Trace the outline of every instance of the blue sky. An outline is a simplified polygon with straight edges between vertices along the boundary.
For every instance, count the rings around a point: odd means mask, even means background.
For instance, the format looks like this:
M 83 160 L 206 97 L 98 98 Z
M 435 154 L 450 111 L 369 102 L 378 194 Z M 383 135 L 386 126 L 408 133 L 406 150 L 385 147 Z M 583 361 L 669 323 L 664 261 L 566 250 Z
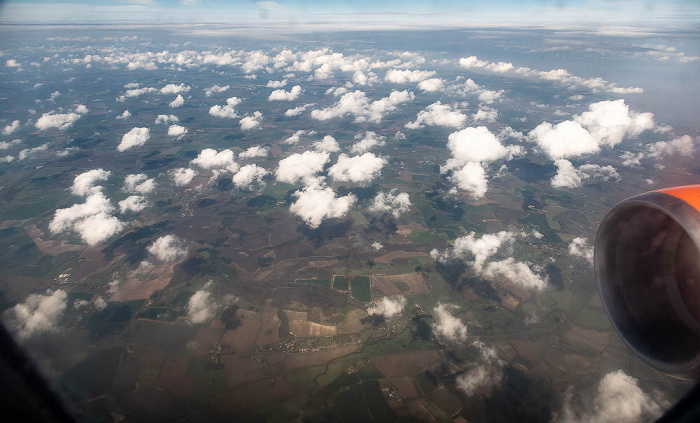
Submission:
M 546 23 L 602 23 L 651 24 L 684 22 L 697 28 L 700 15 L 700 3 L 694 0 L 669 0 L 665 1 L 635 0 L 588 0 L 584 1 L 562 0 L 513 0 L 484 2 L 472 0 L 459 2 L 443 0 L 419 1 L 326 0 L 260 1 L 188 0 L 116 0 L 98 1 L 76 0 L 52 1 L 29 0 L 25 1 L 12 0 L 0 2 L 0 22 L 74 22 L 97 21 L 212 22 L 235 23 L 268 22 L 315 22 L 327 20 L 351 21 L 360 19 L 390 24 L 398 22 L 443 23 L 447 22 L 509 24 Z

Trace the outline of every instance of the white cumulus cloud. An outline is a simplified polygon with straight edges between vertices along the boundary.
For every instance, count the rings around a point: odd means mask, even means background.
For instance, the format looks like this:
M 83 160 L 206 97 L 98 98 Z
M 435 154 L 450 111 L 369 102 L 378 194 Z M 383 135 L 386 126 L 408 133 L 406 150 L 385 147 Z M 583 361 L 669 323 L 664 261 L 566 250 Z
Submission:
M 152 244 L 146 250 L 160 261 L 165 262 L 173 262 L 187 255 L 187 248 L 184 242 L 176 236 L 171 234 L 160 237 Z
M 94 169 L 80 174 L 75 177 L 71 190 L 74 195 L 84 196 L 97 191 L 99 191 L 103 188 L 95 185 L 99 182 L 106 181 L 112 173 L 101 168 L 99 169 Z
M 318 228 L 324 219 L 335 218 L 340 218 L 346 215 L 352 206 L 356 202 L 356 198 L 352 193 L 342 197 L 337 197 L 334 191 L 328 187 L 322 187 L 318 185 L 313 185 L 298 191 L 294 194 L 298 199 L 290 205 L 290 212 L 300 217 L 310 228 Z
M 248 116 L 241 119 L 240 122 L 241 130 L 249 130 L 258 127 L 261 123 L 263 119 L 262 113 L 258 111 L 255 111 L 252 116 Z
M 67 294 L 64 290 L 47 291 L 46 294 L 31 294 L 22 302 L 7 310 L 4 314 L 4 319 L 10 328 L 18 335 L 20 339 L 26 339 L 36 334 L 44 332 L 54 332 L 59 330 L 60 326 L 60 319 L 67 307 Z
M 569 247 L 569 254 L 574 257 L 579 257 L 584 259 L 593 265 L 594 255 L 594 248 L 588 244 L 588 239 L 584 237 L 576 237 L 570 242 Z
M 188 133 L 188 129 L 184 127 L 179 125 L 170 125 L 168 129 L 167 135 L 170 136 L 175 137 L 175 139 L 180 139 L 185 136 L 184 135 Z
M 253 186 L 262 184 L 262 180 L 269 172 L 265 169 L 255 164 L 250 164 L 241 167 L 237 173 L 233 176 L 232 181 L 236 187 L 247 190 L 252 188 Z
M 365 93 L 361 91 L 348 92 L 342 95 L 338 101 L 332 106 L 328 108 L 312 110 L 311 117 L 314 119 L 324 121 L 339 117 L 350 115 L 354 116 L 356 122 L 363 122 L 380 123 L 384 116 L 396 110 L 398 105 L 404 103 L 412 101 L 415 97 L 414 93 L 405 91 L 392 91 L 389 96 L 370 103 Z
M 275 173 L 277 181 L 286 183 L 293 184 L 300 180 L 307 184 L 315 177 L 315 175 L 322 171 L 325 165 L 330 159 L 329 153 L 323 152 L 307 151 L 303 153 L 295 153 L 279 161 L 278 167 Z
M 351 150 L 352 153 L 360 154 L 368 151 L 375 147 L 385 145 L 386 137 L 375 133 L 376 132 L 368 131 L 363 135 L 356 135 L 355 138 L 356 142 L 352 145 Z
M 195 170 L 187 168 L 179 168 L 172 171 L 171 172 L 174 181 L 177 186 L 184 186 L 190 183 L 197 174 Z
M 268 100 L 271 101 L 292 101 L 297 99 L 303 90 L 300 85 L 296 85 L 290 89 L 292 90 L 287 91 L 280 89 L 274 91 L 269 95 Z
M 148 205 L 145 197 L 138 195 L 132 195 L 117 203 L 122 214 L 128 212 L 139 212 L 145 209 Z
M 5 135 L 10 135 L 16 131 L 19 128 L 20 122 L 19 120 L 14 120 L 9 124 L 4 127 L 2 133 Z
M 313 148 L 317 151 L 323 152 L 334 153 L 340 151 L 340 147 L 335 138 L 327 134 L 321 141 L 318 141 L 313 144 Z
M 171 102 L 169 103 L 169 107 L 172 108 L 178 108 L 184 105 L 184 99 L 182 95 L 180 94 L 178 94 L 176 98 Z
M 344 182 L 367 183 L 380 176 L 382 167 L 386 164 L 387 160 L 372 153 L 365 153 L 361 155 L 350 157 L 345 154 L 341 154 L 338 158 L 337 162 L 328 170 L 328 175 L 336 181 Z
M 432 330 L 436 337 L 455 342 L 460 341 L 466 341 L 467 337 L 467 327 L 459 318 L 455 317 L 451 314 L 450 309 L 456 308 L 456 306 L 447 304 L 439 303 L 433 310 L 433 315 L 434 321 L 432 324 Z
M 215 105 L 210 108 L 209 114 L 216 117 L 225 118 L 237 118 L 238 116 L 236 112 L 235 107 L 243 101 L 237 97 L 231 97 L 226 100 L 227 105 Z
M 201 150 L 198 156 L 189 163 L 193 164 L 203 169 L 220 169 L 227 170 L 233 173 L 237 171 L 239 166 L 234 160 L 234 155 L 233 151 L 226 149 L 219 152 L 208 147 L 207 149 Z
M 144 145 L 150 138 L 150 132 L 149 128 L 139 127 L 133 127 L 128 133 L 123 136 L 121 141 L 119 145 L 117 146 L 117 150 L 121 152 L 125 151 L 131 148 Z
M 239 154 L 239 158 L 243 159 L 263 157 L 267 157 L 270 152 L 268 148 L 263 146 L 252 146 Z
M 417 129 L 426 126 L 437 126 L 459 128 L 463 126 L 467 120 L 467 116 L 462 113 L 453 106 L 443 104 L 439 101 L 430 105 L 420 112 L 418 114 L 415 121 L 407 123 L 405 127 L 409 129 Z
M 411 204 L 409 195 L 405 192 L 399 192 L 398 189 L 393 189 L 388 192 L 379 192 L 373 200 L 372 204 L 369 208 L 369 212 L 386 213 L 390 213 L 397 219 L 403 214 L 410 210 Z
M 397 296 L 395 297 L 384 297 L 380 300 L 375 302 L 367 311 L 369 315 L 382 316 L 388 319 L 400 314 L 403 310 L 407 302 L 405 297 L 401 296 Z

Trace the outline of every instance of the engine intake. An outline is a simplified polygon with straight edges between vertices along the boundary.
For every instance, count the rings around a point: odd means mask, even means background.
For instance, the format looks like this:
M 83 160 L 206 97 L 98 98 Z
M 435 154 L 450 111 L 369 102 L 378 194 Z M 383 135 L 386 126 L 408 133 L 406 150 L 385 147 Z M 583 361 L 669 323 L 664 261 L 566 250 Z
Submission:
M 700 374 L 700 185 L 696 185 L 646 193 L 626 199 L 610 210 L 601 223 L 595 241 L 595 270 L 602 301 L 613 324 L 627 345 L 649 364 L 666 374 L 683 379 L 697 379 Z

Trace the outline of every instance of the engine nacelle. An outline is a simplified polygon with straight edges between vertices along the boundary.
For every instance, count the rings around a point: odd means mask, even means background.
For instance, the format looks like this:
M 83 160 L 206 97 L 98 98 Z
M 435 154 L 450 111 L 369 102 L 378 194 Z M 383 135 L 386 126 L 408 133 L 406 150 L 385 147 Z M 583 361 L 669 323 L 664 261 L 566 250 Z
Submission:
M 610 210 L 601 223 L 595 241 L 595 270 L 602 300 L 613 324 L 627 345 L 649 364 L 668 375 L 685 379 L 700 378 L 700 184 L 649 192 L 626 199 Z

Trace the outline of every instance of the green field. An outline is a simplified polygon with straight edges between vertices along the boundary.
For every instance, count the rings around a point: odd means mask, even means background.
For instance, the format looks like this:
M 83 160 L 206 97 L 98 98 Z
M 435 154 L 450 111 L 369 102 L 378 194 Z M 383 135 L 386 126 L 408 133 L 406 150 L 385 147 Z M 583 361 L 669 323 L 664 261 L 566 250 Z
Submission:
M 367 302 L 371 301 L 370 276 L 356 276 L 352 278 L 351 289 L 351 295 L 355 298 L 360 301 Z
M 332 281 L 331 279 L 321 278 L 323 279 L 296 279 L 295 282 L 297 283 L 312 284 L 322 286 L 329 288 L 331 287 Z
M 348 280 L 346 276 L 334 276 L 333 279 L 333 288 L 337 290 L 340 290 L 347 291 L 349 288 Z

